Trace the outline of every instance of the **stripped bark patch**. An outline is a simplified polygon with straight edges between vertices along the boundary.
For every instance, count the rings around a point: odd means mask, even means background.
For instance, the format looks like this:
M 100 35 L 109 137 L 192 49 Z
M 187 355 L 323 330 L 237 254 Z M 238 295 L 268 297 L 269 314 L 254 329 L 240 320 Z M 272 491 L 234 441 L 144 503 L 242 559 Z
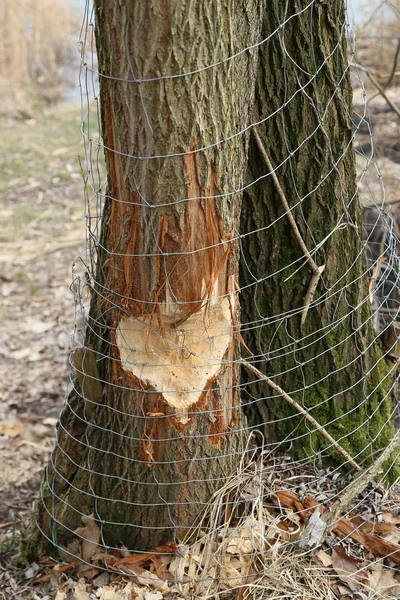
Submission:
M 163 315 L 164 330 L 162 336 L 156 325 L 152 328 L 150 314 L 137 319 L 130 317 L 121 319 L 116 332 L 116 340 L 121 359 L 121 364 L 124 370 L 130 372 L 146 386 L 161 394 L 166 403 L 177 411 L 177 419 L 182 423 L 186 423 L 189 419 L 186 411 L 198 402 L 204 390 L 209 387 L 209 383 L 220 371 L 223 364 L 223 358 L 232 342 L 233 330 L 228 298 L 218 303 L 204 305 L 201 310 L 191 315 L 176 326 L 177 319 L 171 316 Z

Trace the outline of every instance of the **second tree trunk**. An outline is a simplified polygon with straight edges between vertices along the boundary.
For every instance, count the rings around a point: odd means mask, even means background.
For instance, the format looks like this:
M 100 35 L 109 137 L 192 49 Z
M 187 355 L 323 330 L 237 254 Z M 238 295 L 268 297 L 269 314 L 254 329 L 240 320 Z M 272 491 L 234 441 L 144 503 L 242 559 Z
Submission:
M 243 259 L 241 269 L 243 337 L 254 356 L 254 364 L 278 384 L 313 416 L 360 463 L 385 446 L 393 434 L 392 417 L 394 408 L 390 389 L 394 384 L 375 338 L 368 294 L 368 276 L 362 239 L 360 210 L 356 190 L 355 159 L 353 147 L 352 95 L 346 46 L 346 28 L 343 2 L 311 4 L 305 11 L 303 2 L 277 3 L 265 13 L 262 37 L 266 39 L 281 23 L 288 22 L 260 49 L 254 121 L 262 120 L 257 130 L 303 239 L 310 252 L 320 245 L 313 257 L 319 268 L 325 266 L 305 322 L 301 323 L 312 272 L 282 206 L 280 196 L 253 135 L 250 144 L 248 181 L 260 181 L 249 187 L 244 196 L 241 221 Z M 345 462 L 324 437 L 266 384 L 244 373 L 246 386 L 245 403 L 250 423 L 264 429 L 266 443 L 273 445 L 278 442 L 297 458 L 313 457 L 317 465 L 325 459 L 337 465 Z

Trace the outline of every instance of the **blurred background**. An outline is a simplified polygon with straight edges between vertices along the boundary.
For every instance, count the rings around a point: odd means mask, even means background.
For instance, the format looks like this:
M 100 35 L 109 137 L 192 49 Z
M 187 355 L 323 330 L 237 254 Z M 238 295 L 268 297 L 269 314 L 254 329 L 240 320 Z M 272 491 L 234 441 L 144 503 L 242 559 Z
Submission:
M 0 473 L 0 550 L 2 542 L 1 533 L 11 524 L 23 519 L 35 499 L 39 483 L 39 474 L 51 447 L 54 429 L 67 381 L 67 352 L 73 317 L 73 301 L 68 289 L 71 283 L 70 265 L 84 246 L 84 222 L 85 202 L 82 174 L 78 157 L 82 155 L 80 90 L 78 84 L 80 61 L 76 48 L 86 0 L 0 0 L 0 196 L 1 208 L 0 253 L 0 448 L 3 463 Z M 400 202 L 400 63 L 398 59 L 400 35 L 400 0 L 380 1 L 351 0 L 347 11 L 357 42 L 353 73 L 355 115 L 364 115 L 363 85 L 368 97 L 368 118 L 360 126 L 355 143 L 360 171 L 365 167 L 365 157 L 375 151 L 380 171 L 373 165 L 360 187 L 360 202 L 368 208 L 374 199 L 379 205 L 382 201 L 381 171 L 385 186 L 385 201 L 396 217 Z M 349 52 L 355 42 L 349 26 Z M 92 126 L 93 137 L 99 134 L 97 120 Z M 370 124 L 374 133 L 374 142 L 369 138 Z

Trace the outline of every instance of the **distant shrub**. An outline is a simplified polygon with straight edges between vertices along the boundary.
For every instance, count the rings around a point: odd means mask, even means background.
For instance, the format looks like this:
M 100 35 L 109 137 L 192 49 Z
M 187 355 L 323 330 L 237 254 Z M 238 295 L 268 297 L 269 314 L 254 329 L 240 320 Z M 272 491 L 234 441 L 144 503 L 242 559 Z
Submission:
M 74 38 L 78 30 L 78 21 L 77 14 L 67 0 L 1 0 L 0 5 L 0 97 L 3 109 L 12 106 L 22 107 L 27 106 L 32 102 L 32 97 L 40 97 L 50 103 L 60 100 L 63 96 L 65 85 L 73 62 L 78 60 L 75 50 L 76 43 Z

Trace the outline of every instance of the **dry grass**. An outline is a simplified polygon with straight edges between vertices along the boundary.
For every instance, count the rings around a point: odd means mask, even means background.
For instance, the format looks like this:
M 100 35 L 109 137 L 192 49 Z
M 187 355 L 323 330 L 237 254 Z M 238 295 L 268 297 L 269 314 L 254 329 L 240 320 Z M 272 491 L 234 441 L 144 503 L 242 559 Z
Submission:
M 71 65 L 71 60 L 76 60 L 75 39 L 78 29 L 77 16 L 67 1 L 59 0 L 1 0 L 0 5 L 0 97 L 3 110 L 12 107 L 25 108 L 30 105 L 34 97 L 40 97 L 51 103 L 62 98 L 67 74 L 67 65 Z
M 357 49 L 356 54 L 357 61 L 372 72 L 377 78 L 380 84 L 385 86 L 387 82 L 394 86 L 400 85 L 400 63 L 397 49 L 400 38 L 400 0 L 393 0 L 389 3 L 384 0 L 376 1 L 366 2 L 363 21 L 356 28 Z M 368 86 L 372 85 L 367 82 Z

